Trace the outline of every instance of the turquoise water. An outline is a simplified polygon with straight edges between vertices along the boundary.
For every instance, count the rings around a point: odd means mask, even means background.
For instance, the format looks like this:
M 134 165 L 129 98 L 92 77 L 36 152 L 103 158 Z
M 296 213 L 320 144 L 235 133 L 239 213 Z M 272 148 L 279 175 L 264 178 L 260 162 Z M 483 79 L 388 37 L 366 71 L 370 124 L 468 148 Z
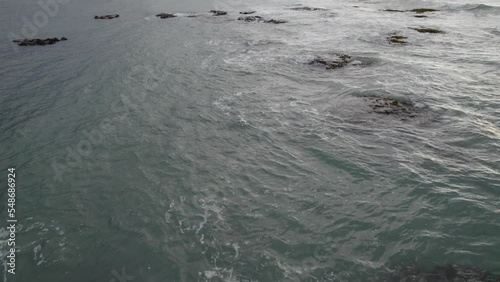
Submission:
M 448 1 L 309 1 L 302 4 L 329 10 L 309 12 L 288 10 L 292 1 L 214 1 L 194 2 L 72 1 L 59 5 L 59 11 L 34 33 L 37 38 L 66 36 L 70 40 L 45 47 L 16 48 L 9 41 L 9 33 L 23 37 L 24 16 L 29 22 L 41 8 L 33 1 L 8 1 L 0 3 L 0 130 L 1 182 L 6 183 L 8 167 L 16 167 L 18 220 L 16 274 L 1 273 L 4 281 L 366 281 L 379 273 L 416 262 L 427 268 L 450 263 L 500 273 L 500 9 L 498 2 Z M 394 97 L 421 109 L 415 118 L 374 114 L 364 96 Z M 328 71 L 308 64 L 315 56 L 333 52 L 350 54 L 355 62 L 342 69 Z M 250 9 L 267 18 L 289 20 L 285 25 L 237 22 L 238 11 Z M 383 9 L 409 9 L 429 6 L 442 10 L 420 20 L 407 13 L 387 13 Z M 407 46 L 388 45 L 386 38 L 393 31 L 408 37 Z M 0 230 L 3 265 L 6 257 L 8 232 L 3 224 Z M 409 28 L 422 26 L 442 29 L 444 34 L 423 34 Z M 7 220 L 7 195 L 2 188 L 0 220 Z M 120 18 L 108 21 L 95 21 L 93 15 L 120 13 Z M 163 20 L 154 18 L 159 12 L 178 12 L 178 18 Z M 206 11 L 216 8 L 228 10 L 229 16 L 213 17 Z M 187 17 L 189 11 L 200 16 Z

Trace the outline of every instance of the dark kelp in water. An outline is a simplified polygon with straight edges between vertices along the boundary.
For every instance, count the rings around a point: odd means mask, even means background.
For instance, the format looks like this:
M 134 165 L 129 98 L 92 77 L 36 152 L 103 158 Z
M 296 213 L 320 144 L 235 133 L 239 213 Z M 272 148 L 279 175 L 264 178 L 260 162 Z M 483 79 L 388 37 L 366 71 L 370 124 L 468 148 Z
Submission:
M 442 31 L 437 29 L 431 28 L 410 28 L 417 31 L 421 33 L 445 33 Z
M 215 16 L 219 16 L 226 15 L 229 14 L 225 11 L 219 10 L 210 10 L 210 12 Z
M 329 58 L 325 58 L 318 56 L 312 60 L 309 64 L 318 64 L 326 66 L 326 69 L 336 69 L 344 67 L 351 61 L 351 56 L 344 54 L 335 54 L 335 55 Z
M 158 17 L 162 19 L 165 19 L 177 17 L 176 15 L 168 13 L 159 13 L 161 14 L 157 14 L 156 17 Z
M 20 46 L 39 46 L 52 45 L 58 42 L 62 41 L 66 41 L 68 39 L 65 37 L 63 37 L 59 39 L 57 38 L 35 39 L 20 39 L 14 40 L 11 42 L 17 43 L 19 47 Z
M 112 15 L 108 15 L 98 16 L 94 16 L 94 19 L 111 19 L 118 18 L 119 16 L 118 14 L 114 14 Z
M 482 270 L 471 268 L 454 265 L 440 265 L 429 271 L 415 264 L 404 267 L 399 267 L 389 274 L 384 274 L 383 277 L 379 277 L 371 282 L 377 281 L 392 282 L 500 282 L 500 275 L 496 275 L 492 273 Z

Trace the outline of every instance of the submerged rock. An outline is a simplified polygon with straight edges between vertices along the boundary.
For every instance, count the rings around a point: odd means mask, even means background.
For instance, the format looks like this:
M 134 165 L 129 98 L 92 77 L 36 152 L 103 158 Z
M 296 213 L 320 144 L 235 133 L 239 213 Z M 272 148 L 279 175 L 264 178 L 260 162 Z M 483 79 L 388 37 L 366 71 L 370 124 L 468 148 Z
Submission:
M 210 12 L 215 16 L 219 16 L 226 15 L 229 14 L 225 11 L 219 10 L 210 10 Z
M 425 18 L 428 16 L 424 15 L 416 15 L 413 17 L 420 18 Z
M 351 56 L 344 54 L 335 54 L 332 58 L 324 59 L 326 58 L 319 57 L 319 56 L 313 59 L 309 64 L 318 64 L 325 65 L 327 70 L 328 69 L 335 69 L 345 67 L 351 60 Z
M 19 46 L 39 46 L 52 45 L 60 41 L 65 41 L 68 39 L 65 37 L 61 37 L 61 39 L 56 38 L 36 39 L 20 39 L 14 40 L 11 42 L 19 44 L 17 45 Z
M 264 23 L 279 24 L 287 23 L 289 21 L 283 20 L 278 20 L 273 19 L 269 20 L 264 20 Z
M 300 11 L 324 11 L 328 10 L 323 8 L 307 7 L 296 7 L 292 8 L 288 8 L 291 10 Z
M 244 17 L 239 17 L 238 20 L 247 22 L 260 21 L 265 20 L 262 17 L 258 16 L 248 16 Z
M 241 11 L 243 12 L 239 12 L 239 14 L 245 14 L 243 15 L 253 14 L 257 12 L 255 11 Z
M 118 18 L 119 16 L 118 14 L 114 14 L 112 15 L 108 15 L 98 16 L 94 16 L 94 19 L 111 19 Z
M 369 105 L 375 113 L 379 114 L 392 115 L 399 115 L 411 117 L 415 117 L 417 113 L 417 109 L 412 105 L 408 103 L 392 98 L 371 97 L 364 97 L 369 101 Z
M 161 14 L 157 14 L 156 17 L 158 17 L 162 19 L 165 19 L 177 17 L 176 15 L 169 13 L 159 13 Z
M 389 43 L 403 44 L 407 44 L 407 40 L 406 42 L 407 37 L 400 35 L 395 34 L 391 34 L 387 39 L 388 39 Z
M 410 28 L 417 31 L 421 33 L 445 33 L 442 31 L 437 29 L 431 28 Z

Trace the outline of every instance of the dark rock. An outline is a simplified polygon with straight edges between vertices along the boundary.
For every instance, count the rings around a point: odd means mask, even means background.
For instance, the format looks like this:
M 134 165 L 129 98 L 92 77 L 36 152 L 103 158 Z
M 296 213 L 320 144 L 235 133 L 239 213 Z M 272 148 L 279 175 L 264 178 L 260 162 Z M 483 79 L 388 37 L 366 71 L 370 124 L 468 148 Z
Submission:
M 210 10 L 211 14 L 212 12 L 214 16 L 218 16 L 227 15 L 227 12 L 226 11 L 216 10 Z
M 253 14 L 257 12 L 255 11 L 241 11 L 243 12 L 239 12 L 239 14 L 245 14 L 243 15 Z
M 335 69 L 345 67 L 351 61 L 351 57 L 349 55 L 343 54 L 335 54 L 335 56 L 331 58 L 327 59 L 320 57 L 319 56 L 312 60 L 309 64 L 318 64 L 325 65 L 327 70 L 328 69 Z
M 260 21 L 265 20 L 262 17 L 258 16 L 248 16 L 244 17 L 239 17 L 238 20 L 247 22 Z
M 161 14 L 157 14 L 156 17 L 158 17 L 162 19 L 165 19 L 177 17 L 176 15 L 169 13 L 159 13 Z
M 428 16 L 424 15 L 416 15 L 413 17 L 420 18 L 425 18 Z
M 398 115 L 410 117 L 416 117 L 417 113 L 417 109 L 415 107 L 408 103 L 392 98 L 370 97 L 365 98 L 370 101 L 370 106 L 376 114 L 394 115 Z
M 119 16 L 118 14 L 114 14 L 112 15 L 107 15 L 99 16 L 95 16 L 94 19 L 111 19 L 118 18 Z
M 326 11 L 327 9 L 322 8 L 306 7 L 293 7 L 295 8 L 290 8 L 290 10 L 301 11 Z
M 420 8 L 416 9 L 408 10 L 409 12 L 413 12 L 419 14 L 425 13 L 428 12 L 434 12 L 439 11 L 439 10 L 427 8 Z
M 386 9 L 382 11 L 391 12 L 406 12 L 402 10 L 387 9 Z
M 264 23 L 279 24 L 287 23 L 289 21 L 283 20 L 278 20 L 273 19 L 269 20 L 265 20 Z
M 437 29 L 431 28 L 411 28 L 421 33 L 445 33 L 442 31 Z
M 407 40 L 407 37 L 400 35 L 394 34 L 392 34 L 387 38 L 390 43 L 402 44 L 406 44 L 407 43 L 406 38 Z
M 60 41 L 64 41 L 68 39 L 64 37 L 60 38 L 62 39 L 55 38 L 37 39 L 21 39 L 13 40 L 12 42 L 16 43 L 20 46 L 39 46 L 52 45 Z

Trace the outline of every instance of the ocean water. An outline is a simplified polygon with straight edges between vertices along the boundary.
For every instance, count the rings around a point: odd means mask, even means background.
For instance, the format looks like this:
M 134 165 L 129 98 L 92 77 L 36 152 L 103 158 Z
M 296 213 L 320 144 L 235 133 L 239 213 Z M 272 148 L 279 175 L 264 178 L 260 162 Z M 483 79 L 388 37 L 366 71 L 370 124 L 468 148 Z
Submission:
M 35 0 L 1 0 L 0 9 L 0 155 L 2 187 L 7 187 L 7 168 L 16 167 L 17 191 L 16 275 L 7 273 L 7 225 L 0 225 L 1 281 L 141 282 L 184 281 L 365 281 L 403 265 L 418 263 L 428 270 L 437 265 L 454 264 L 500 274 L 500 2 L 495 0 L 425 1 L 285 1 L 162 1 L 158 0 L 62 1 L 48 15 Z M 396 98 L 419 109 L 416 118 L 375 114 L 367 103 L 366 96 Z M 354 61 L 342 69 L 330 70 L 308 64 L 316 57 L 334 53 L 350 54 Z M 18 37 L 64 37 L 70 40 L 49 46 L 20 48 L 9 42 Z M 237 21 L 239 11 L 256 10 L 259 16 L 290 21 L 279 25 Z M 389 13 L 383 9 L 410 9 L 423 7 L 441 10 L 418 19 L 411 13 Z M 2 188 L 0 196 L 0 221 L 7 221 L 7 192 Z M 393 32 L 409 37 L 406 45 L 388 44 L 386 37 Z M 119 13 L 119 19 L 98 22 L 92 16 Z M 327 9 L 318 11 L 290 11 L 298 4 Z M 439 28 L 443 34 L 417 33 L 416 27 Z M 154 16 L 161 12 L 179 13 L 177 18 L 162 20 Z M 228 16 L 213 17 L 209 9 L 228 10 Z

